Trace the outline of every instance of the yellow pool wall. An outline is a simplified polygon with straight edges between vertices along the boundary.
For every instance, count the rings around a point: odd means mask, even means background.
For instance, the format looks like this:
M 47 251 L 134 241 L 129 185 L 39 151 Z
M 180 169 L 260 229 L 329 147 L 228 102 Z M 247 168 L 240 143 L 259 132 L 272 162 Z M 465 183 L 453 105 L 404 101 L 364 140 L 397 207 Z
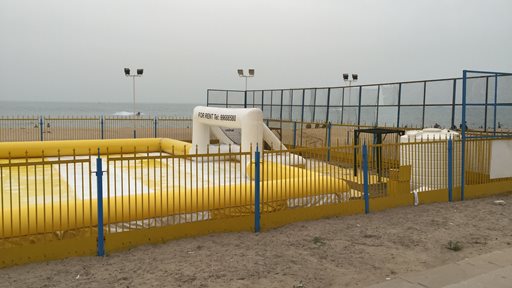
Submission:
M 101 154 L 115 154 L 126 153 L 163 152 L 170 153 L 174 151 L 174 155 L 186 155 L 192 145 L 190 143 L 172 139 L 162 138 L 142 138 L 138 139 L 119 139 L 97 140 L 77 140 L 55 141 L 6 142 L 0 143 L 0 159 L 15 158 L 29 158 L 44 157 L 71 156 L 96 155 L 99 147 Z
M 151 218 L 254 205 L 253 181 L 249 181 L 230 185 L 192 188 L 166 185 L 151 192 L 143 191 L 133 194 L 110 191 L 104 187 L 103 194 L 105 211 L 104 216 L 104 223 L 120 223 Z M 78 199 L 67 195 L 68 190 L 47 187 L 46 195 L 43 191 L 35 191 L 35 197 L 47 199 L 44 203 L 35 203 L 17 204 L 21 195 L 17 196 L 15 203 L 3 203 L 1 217 L 3 225 L 1 233 L 2 237 L 10 237 L 83 228 L 97 225 L 97 201 L 93 195 L 92 199 Z M 106 151 L 110 154 L 164 151 L 178 155 L 185 155 L 192 144 L 172 139 L 144 139 L 94 140 L 40 142 L 0 143 L 0 157 L 8 157 L 15 158 L 80 155 L 88 155 L 99 147 L 101 152 Z M 347 191 L 348 187 L 344 181 L 301 168 L 264 161 L 261 166 L 262 181 L 261 186 L 261 202 L 271 202 Z M 246 176 L 254 180 L 254 163 L 249 163 L 245 169 Z M 96 176 L 92 176 L 91 185 L 96 185 Z M 13 197 L 1 196 L 12 201 Z M 25 192 L 19 186 L 20 194 Z M 45 182 L 52 181 L 47 178 Z M 103 182 L 107 181 L 106 175 Z

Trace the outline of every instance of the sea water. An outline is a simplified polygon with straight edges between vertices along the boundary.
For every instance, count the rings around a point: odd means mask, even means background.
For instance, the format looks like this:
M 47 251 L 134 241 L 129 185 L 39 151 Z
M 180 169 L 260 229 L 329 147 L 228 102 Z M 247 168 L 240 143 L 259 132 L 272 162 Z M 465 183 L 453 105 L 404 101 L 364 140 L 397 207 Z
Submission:
M 117 116 L 128 116 L 133 114 L 133 103 L 104 103 L 52 102 L 28 102 L 0 101 L 0 117 L 5 116 Z M 176 116 L 191 117 L 194 106 L 205 105 L 204 103 L 137 103 L 134 110 L 141 115 L 148 116 Z

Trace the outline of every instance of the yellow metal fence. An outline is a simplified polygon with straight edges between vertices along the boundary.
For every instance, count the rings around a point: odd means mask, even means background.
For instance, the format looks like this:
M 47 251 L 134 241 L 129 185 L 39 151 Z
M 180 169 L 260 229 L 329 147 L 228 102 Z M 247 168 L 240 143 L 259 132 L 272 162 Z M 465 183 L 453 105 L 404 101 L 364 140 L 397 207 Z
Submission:
M 332 216 L 356 214 L 409 205 L 448 201 L 450 191 L 454 200 L 460 200 L 460 175 L 465 174 L 466 199 L 496 194 L 512 190 L 512 178 L 490 179 L 492 139 L 474 139 L 466 142 L 466 170 L 460 171 L 461 142 L 454 140 L 451 145 L 451 160 L 448 141 L 351 145 L 331 147 L 304 148 L 276 151 L 262 151 L 260 156 L 260 170 L 256 170 L 255 148 L 243 153 L 233 146 L 225 153 L 218 148 L 210 150 L 205 154 L 187 153 L 185 148 L 163 150 L 148 146 L 145 150 L 140 147 L 100 151 L 104 169 L 103 184 L 103 217 L 98 218 L 98 191 L 94 162 L 97 158 L 96 151 L 91 151 L 86 155 L 44 155 L 37 157 L 8 157 L 0 160 L 0 266 L 95 253 L 99 220 L 104 224 L 106 253 L 146 243 L 154 243 L 182 237 L 229 231 L 250 231 L 255 229 L 255 211 L 260 211 L 261 229 L 265 230 L 293 222 Z M 256 209 L 256 182 L 260 184 L 260 206 Z

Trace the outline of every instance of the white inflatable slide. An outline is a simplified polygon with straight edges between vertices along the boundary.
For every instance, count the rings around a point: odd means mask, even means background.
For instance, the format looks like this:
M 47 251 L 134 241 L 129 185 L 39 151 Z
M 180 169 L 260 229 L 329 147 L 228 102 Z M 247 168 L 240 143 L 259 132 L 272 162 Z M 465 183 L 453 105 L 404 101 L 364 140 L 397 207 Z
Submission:
M 209 151 L 234 152 L 240 151 L 244 152 L 255 151 L 256 144 L 260 150 L 264 148 L 263 143 L 267 144 L 271 150 L 287 150 L 279 139 L 263 122 L 263 114 L 261 110 L 256 108 L 222 108 L 198 106 L 194 108 L 193 117 L 192 147 L 190 153 L 196 153 L 203 154 Z M 268 161 L 277 162 L 288 165 L 301 165 L 305 162 L 302 157 L 285 152 L 271 155 L 267 155 Z M 210 145 L 210 138 L 211 134 L 219 140 L 219 145 Z

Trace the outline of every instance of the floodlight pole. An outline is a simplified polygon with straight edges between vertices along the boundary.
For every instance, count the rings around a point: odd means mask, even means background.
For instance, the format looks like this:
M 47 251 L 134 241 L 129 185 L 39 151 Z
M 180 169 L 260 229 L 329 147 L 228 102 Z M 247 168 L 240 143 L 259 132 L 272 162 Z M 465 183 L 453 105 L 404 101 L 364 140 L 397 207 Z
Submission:
M 353 102 L 352 101 L 351 92 L 351 85 L 353 80 L 348 80 L 349 86 L 349 103 Z M 356 121 L 357 116 L 355 111 L 354 113 L 354 121 Z
M 349 89 L 349 104 L 351 104 L 351 86 L 353 81 L 357 81 L 358 76 L 356 75 L 358 74 L 348 74 L 348 77 L 346 79 L 344 78 L 345 83 L 349 82 L 348 83 Z M 354 116 L 355 117 L 354 119 L 356 122 L 357 115 L 355 111 Z M 352 77 L 352 79 L 348 78 L 351 77 Z M 353 76 L 355 75 L 356 77 Z
M 254 77 L 254 69 L 249 69 L 249 72 L 247 76 L 242 68 L 237 70 L 239 77 L 245 78 L 245 82 L 244 99 L 244 108 L 247 108 L 247 96 L 248 82 L 248 78 L 250 78 Z M 263 110 L 263 107 L 262 108 Z
M 135 106 L 136 100 L 136 94 L 135 90 L 136 92 L 135 85 L 135 76 L 132 76 L 133 82 L 133 115 L 136 115 L 136 104 Z
M 136 99 L 135 84 L 135 75 L 133 76 L 131 76 L 133 81 L 133 86 L 132 90 L 133 94 L 133 116 L 132 114 L 133 120 L 133 137 L 135 140 L 136 136 L 136 119 L 135 121 L 136 113 L 136 107 L 135 103 Z
M 132 86 L 133 86 L 132 90 L 133 98 L 133 114 L 135 117 L 136 113 L 136 90 L 135 79 L 136 77 L 140 77 L 143 75 L 126 75 L 127 77 L 131 77 L 133 80 Z
M 128 73 L 131 71 L 128 68 L 128 72 L 125 68 L 125 76 L 127 77 L 131 77 L 132 79 L 132 84 L 133 104 L 133 129 L 133 138 L 136 138 L 136 122 L 135 118 L 137 114 L 136 109 L 136 93 L 135 78 L 137 77 L 141 77 L 143 72 L 141 72 L 137 71 L 137 74 L 132 75 Z M 137 69 L 140 70 L 142 71 L 142 69 Z

